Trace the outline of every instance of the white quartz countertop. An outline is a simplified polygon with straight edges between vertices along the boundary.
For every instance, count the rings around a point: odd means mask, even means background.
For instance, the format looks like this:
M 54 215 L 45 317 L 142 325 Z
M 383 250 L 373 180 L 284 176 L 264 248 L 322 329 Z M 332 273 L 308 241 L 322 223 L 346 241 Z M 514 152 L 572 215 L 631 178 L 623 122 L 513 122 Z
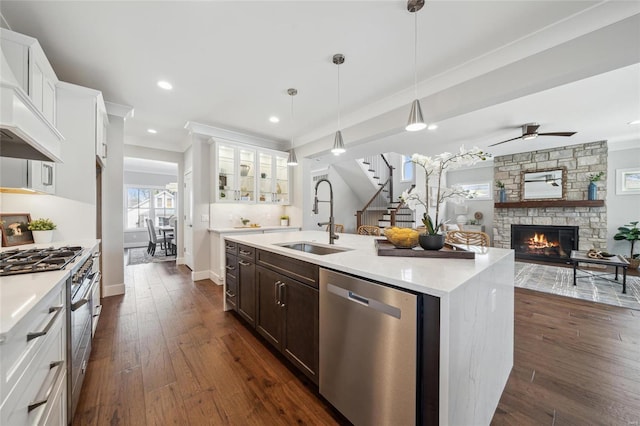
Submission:
M 269 226 L 251 227 L 247 226 L 231 227 L 217 227 L 209 228 L 208 231 L 211 232 L 223 234 L 236 233 L 240 233 L 255 232 L 259 233 L 266 230 L 266 231 L 300 229 L 300 227 L 292 226 L 286 226 L 272 225 L 274 226 Z
M 30 311 L 36 305 L 63 281 L 67 279 L 73 266 L 85 260 L 90 255 L 93 248 L 98 244 L 100 240 L 90 239 L 88 240 L 64 241 L 45 244 L 33 244 L 10 247 L 3 247 L 0 251 L 20 249 L 72 246 L 81 246 L 85 249 L 81 255 L 75 258 L 73 262 L 67 265 L 64 270 L 4 276 L 0 278 L 0 340 L 4 339 L 11 331 Z
M 349 234 L 340 234 L 334 245 L 337 248 L 347 248 L 351 250 L 327 255 L 317 255 L 274 245 L 279 243 L 312 242 L 330 247 L 328 232 L 316 231 L 290 232 L 224 236 L 228 240 L 243 243 L 262 249 L 312 263 L 324 267 L 389 284 L 402 288 L 440 297 L 451 292 L 488 267 L 511 255 L 511 249 L 469 247 L 477 252 L 475 259 L 454 259 L 377 256 L 374 240 L 382 237 L 377 237 Z

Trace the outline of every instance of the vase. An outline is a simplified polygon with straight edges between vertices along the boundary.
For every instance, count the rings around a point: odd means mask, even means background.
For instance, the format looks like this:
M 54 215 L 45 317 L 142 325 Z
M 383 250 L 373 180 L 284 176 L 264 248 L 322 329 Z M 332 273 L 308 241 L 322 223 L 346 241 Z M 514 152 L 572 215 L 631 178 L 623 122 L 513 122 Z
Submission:
M 499 201 L 500 203 L 504 203 L 507 202 L 507 196 L 506 189 L 503 188 L 499 190 Z
M 420 234 L 419 237 L 419 245 L 425 250 L 440 250 L 444 246 L 445 240 L 445 235 L 441 234 Z
M 588 187 L 588 200 L 596 200 L 597 198 L 597 185 L 593 182 L 591 182 Z
M 34 239 L 34 243 L 39 244 L 43 244 L 50 243 L 52 240 L 53 234 L 53 230 L 44 230 L 42 231 L 32 231 L 33 239 Z

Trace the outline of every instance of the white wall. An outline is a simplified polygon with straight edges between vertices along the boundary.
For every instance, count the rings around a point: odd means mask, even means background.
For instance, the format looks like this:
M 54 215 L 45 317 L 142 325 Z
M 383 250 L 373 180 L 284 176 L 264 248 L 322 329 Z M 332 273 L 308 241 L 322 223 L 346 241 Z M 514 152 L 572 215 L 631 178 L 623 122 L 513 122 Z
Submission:
M 1 212 L 6 213 L 30 213 L 32 219 L 49 218 L 55 223 L 57 227 L 53 235 L 53 241 L 70 241 L 84 239 L 96 239 L 96 204 L 86 203 L 52 195 L 24 194 L 14 194 L 2 193 L 0 197 Z
M 334 199 L 334 219 L 336 224 L 343 224 L 345 233 L 356 233 L 356 219 L 355 214 L 362 206 L 357 196 L 353 192 L 348 184 L 342 178 L 333 167 L 313 172 L 308 182 L 308 203 L 301 207 L 304 215 L 303 224 L 303 228 L 313 230 L 325 229 L 325 227 L 319 228 L 317 222 L 328 222 L 330 214 L 330 203 L 319 202 L 319 211 L 318 215 L 313 214 L 311 210 L 313 205 L 315 184 L 312 179 L 314 176 L 327 175 L 332 187 Z M 330 197 L 329 185 L 322 182 L 318 188 L 318 199 L 328 201 Z
M 148 173 L 140 172 L 124 171 L 124 176 L 123 180 L 125 185 L 135 185 L 148 186 L 165 187 L 168 183 L 177 183 L 177 176 L 173 176 L 162 174 Z
M 212 228 L 228 228 L 242 225 L 241 221 L 241 217 L 249 219 L 252 223 L 256 223 L 263 226 L 276 226 L 280 225 L 280 216 L 285 214 L 285 207 L 280 205 L 251 204 L 229 203 L 210 203 L 210 222 L 209 226 Z M 295 223 L 291 218 L 290 226 L 302 226 L 298 223 Z
M 636 147 L 631 149 L 617 150 L 615 144 L 610 145 L 608 156 L 607 196 L 606 200 L 607 206 L 607 250 L 613 253 L 626 255 L 627 257 L 630 253 L 630 243 L 625 241 L 617 241 L 613 240 L 613 236 L 617 233 L 617 228 L 626 224 L 632 221 L 640 221 L 640 194 L 632 195 L 616 195 L 616 169 L 635 168 L 640 169 L 640 140 L 634 142 Z M 640 241 L 635 243 L 635 253 L 640 253 Z
M 104 297 L 124 293 L 124 264 L 123 255 L 124 251 L 123 222 L 123 159 L 124 131 L 125 121 L 123 117 L 113 115 L 109 115 L 109 125 L 107 131 L 108 154 L 107 165 L 103 170 L 102 193 L 102 235 L 103 293 Z

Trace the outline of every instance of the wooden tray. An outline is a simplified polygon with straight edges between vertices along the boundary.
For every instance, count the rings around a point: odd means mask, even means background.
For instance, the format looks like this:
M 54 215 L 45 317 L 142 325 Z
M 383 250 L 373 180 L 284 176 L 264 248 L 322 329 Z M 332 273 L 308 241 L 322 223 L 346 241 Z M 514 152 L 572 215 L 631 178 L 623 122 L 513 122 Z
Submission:
M 411 249 L 407 249 L 397 248 L 386 239 L 377 239 L 375 240 L 378 256 L 385 256 L 410 257 L 437 258 L 448 258 L 471 259 L 475 259 L 475 252 L 465 250 L 461 248 L 452 246 L 447 243 L 441 250 L 425 250 L 418 246 L 418 247 Z

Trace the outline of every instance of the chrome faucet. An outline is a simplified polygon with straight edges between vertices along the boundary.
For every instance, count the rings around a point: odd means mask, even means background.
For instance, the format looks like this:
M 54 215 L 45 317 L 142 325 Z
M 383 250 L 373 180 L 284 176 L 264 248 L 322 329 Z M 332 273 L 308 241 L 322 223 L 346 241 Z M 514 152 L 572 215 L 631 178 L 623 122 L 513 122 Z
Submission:
M 317 182 L 315 186 L 315 194 L 313 208 L 312 210 L 314 214 L 318 214 L 318 202 L 330 202 L 330 213 L 329 222 L 319 222 L 317 226 L 329 225 L 329 244 L 334 244 L 334 240 L 339 239 L 339 237 L 335 232 L 335 227 L 333 211 L 333 203 L 334 201 L 333 196 L 332 185 L 330 181 L 325 178 L 320 178 Z M 318 200 L 318 187 L 321 182 L 325 182 L 329 185 L 330 191 L 330 201 L 322 200 Z

